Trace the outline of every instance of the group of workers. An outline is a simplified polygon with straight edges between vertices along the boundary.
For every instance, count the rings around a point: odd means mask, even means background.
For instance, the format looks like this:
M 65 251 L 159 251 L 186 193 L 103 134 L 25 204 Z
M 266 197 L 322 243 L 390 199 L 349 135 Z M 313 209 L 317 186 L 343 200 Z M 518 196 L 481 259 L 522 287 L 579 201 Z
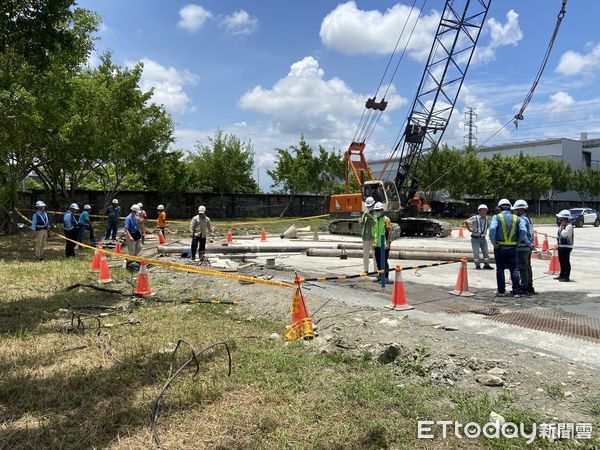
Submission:
M 91 215 L 92 208 L 89 204 L 85 204 L 81 213 L 78 203 L 71 203 L 63 215 L 63 227 L 65 239 L 65 253 L 67 258 L 75 256 L 75 249 L 79 243 L 83 243 L 87 233 L 89 236 L 89 245 L 96 246 L 96 240 Z M 145 226 L 147 215 L 142 203 L 138 203 L 131 206 L 130 213 L 125 219 L 124 232 L 129 255 L 137 255 L 141 249 L 145 236 Z M 52 225 L 46 210 L 46 204 L 42 201 L 36 201 L 36 210 L 32 217 L 31 229 L 34 235 L 35 245 L 35 257 L 40 260 L 44 260 L 44 251 Z M 107 225 L 105 235 L 105 240 L 117 240 L 121 210 L 118 200 L 114 198 L 106 211 Z M 163 204 L 157 206 L 158 214 L 157 227 L 163 234 L 166 222 L 166 215 Z
M 488 207 L 483 204 L 478 207 L 478 214 L 466 220 L 464 224 L 471 233 L 471 243 L 476 270 L 494 270 L 490 263 L 487 238 L 493 245 L 496 268 L 497 296 L 502 297 L 507 296 L 506 287 L 505 270 L 509 270 L 512 286 L 511 292 L 507 295 L 517 297 L 535 295 L 531 262 L 531 255 L 534 248 L 534 223 L 528 215 L 528 203 L 524 200 L 517 200 L 513 206 L 508 199 L 501 199 L 497 207 L 497 213 L 489 220 L 488 215 Z M 383 214 L 384 206 L 381 202 L 376 202 L 371 196 L 365 199 L 366 208 L 361 217 L 361 233 L 363 245 L 363 268 L 365 273 L 369 273 L 369 262 L 373 254 L 374 264 L 379 274 L 374 281 L 380 281 L 383 275 L 389 283 L 389 266 L 388 261 L 392 236 L 392 225 L 390 219 Z M 571 269 L 570 258 L 574 240 L 574 230 L 570 221 L 571 215 L 568 209 L 557 214 L 558 222 L 557 241 L 560 266 L 560 274 L 555 279 L 561 282 L 569 282 Z

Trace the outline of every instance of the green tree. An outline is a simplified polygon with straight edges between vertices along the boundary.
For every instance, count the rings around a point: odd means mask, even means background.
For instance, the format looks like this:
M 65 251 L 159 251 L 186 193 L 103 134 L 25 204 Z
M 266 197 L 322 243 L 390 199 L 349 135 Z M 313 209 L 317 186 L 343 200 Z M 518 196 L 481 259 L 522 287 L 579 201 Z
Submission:
M 585 168 L 574 172 L 573 183 L 573 187 L 580 197 L 581 202 L 581 206 L 585 206 L 585 202 L 591 200 L 591 197 L 600 195 L 600 170 L 595 169 Z
M 189 187 L 192 176 L 191 171 L 191 165 L 185 161 L 184 153 L 180 150 L 170 151 L 163 150 L 152 155 L 148 160 L 144 171 L 145 185 L 146 189 L 158 191 L 162 203 L 168 204 L 175 195 L 186 191 Z
M 205 187 L 214 192 L 218 193 L 221 199 L 222 216 L 225 217 L 225 210 L 224 195 L 231 193 L 255 193 L 259 191 L 258 185 L 253 177 L 254 159 L 254 153 L 252 143 L 241 140 L 233 134 L 225 134 L 218 128 L 213 137 L 209 137 L 209 145 L 196 143 L 196 153 L 190 156 L 192 174 L 191 189 L 205 191 Z

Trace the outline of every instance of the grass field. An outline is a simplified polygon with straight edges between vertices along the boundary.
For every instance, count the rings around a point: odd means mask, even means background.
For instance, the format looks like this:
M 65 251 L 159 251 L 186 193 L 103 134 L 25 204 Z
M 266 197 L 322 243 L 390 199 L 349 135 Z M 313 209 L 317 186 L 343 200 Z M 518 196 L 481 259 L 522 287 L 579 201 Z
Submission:
M 17 238 L 0 237 L 0 282 L 3 287 L 0 310 L 0 448 L 78 448 L 92 447 L 151 448 L 151 407 L 166 380 L 173 346 L 181 338 L 193 344 L 197 350 L 223 340 L 232 348 L 233 372 L 228 378 L 226 353 L 221 349 L 200 357 L 200 373 L 192 379 L 193 370 L 185 370 L 165 393 L 157 428 L 165 448 L 316 448 L 327 449 L 358 448 L 523 448 L 523 440 L 476 440 L 420 441 L 416 439 L 416 420 L 446 420 L 486 423 L 491 410 L 504 415 L 507 420 L 529 423 L 541 419 L 536 413 L 514 407 L 514 396 L 506 391 L 496 396 L 472 393 L 455 387 L 435 385 L 426 377 L 418 376 L 427 353 L 425 342 L 421 358 L 407 358 L 402 365 L 383 365 L 370 357 L 350 358 L 341 353 L 319 354 L 302 342 L 286 343 L 268 338 L 273 331 L 283 334 L 285 324 L 253 319 L 249 320 L 233 305 L 188 305 L 133 301 L 128 297 L 82 288 L 66 289 L 76 283 L 94 283 L 95 276 L 88 272 L 90 255 L 82 250 L 76 259 L 64 260 L 62 242 L 53 239 L 46 262 L 33 261 L 28 233 Z M 104 326 L 99 340 L 96 319 L 84 316 L 85 331 L 68 331 L 71 317 L 60 309 L 112 314 L 99 318 Z M 113 288 L 131 293 L 133 277 L 123 269 L 112 268 Z M 164 273 L 152 280 L 157 287 L 170 285 L 169 275 Z M 184 346 L 177 355 L 176 366 L 190 357 L 190 351 Z M 170 289 L 169 300 L 176 302 L 190 295 Z M 90 307 L 122 307 L 128 312 Z M 134 318 L 141 323 L 116 325 Z M 536 448 L 545 447 L 546 441 L 536 441 Z

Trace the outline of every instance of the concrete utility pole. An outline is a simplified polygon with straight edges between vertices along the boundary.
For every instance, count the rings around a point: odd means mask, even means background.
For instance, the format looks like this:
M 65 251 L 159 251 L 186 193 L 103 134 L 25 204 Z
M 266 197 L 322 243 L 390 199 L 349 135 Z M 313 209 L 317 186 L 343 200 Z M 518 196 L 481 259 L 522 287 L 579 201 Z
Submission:
M 464 143 L 470 147 L 477 144 L 477 138 L 475 135 L 477 132 L 477 127 L 475 124 L 477 121 L 478 116 L 475 112 L 475 108 L 471 107 L 467 107 L 467 111 L 465 112 L 464 129 L 466 132 L 468 129 L 468 133 L 464 137 Z

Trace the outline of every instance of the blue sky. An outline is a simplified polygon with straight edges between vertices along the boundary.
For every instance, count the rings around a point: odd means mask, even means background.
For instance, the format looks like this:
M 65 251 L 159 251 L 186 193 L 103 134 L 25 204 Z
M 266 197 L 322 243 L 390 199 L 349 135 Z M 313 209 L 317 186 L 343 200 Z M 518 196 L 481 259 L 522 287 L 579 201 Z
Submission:
M 274 148 L 292 146 L 303 132 L 311 145 L 344 150 L 351 141 L 365 101 L 375 90 L 399 33 L 409 13 L 413 1 L 297 1 L 291 0 L 229 1 L 85 0 L 78 5 L 99 12 L 104 20 L 96 47 L 98 52 L 111 50 L 116 63 L 128 65 L 144 62 L 143 88 L 155 88 L 155 102 L 163 103 L 176 121 L 176 146 L 190 151 L 197 141 L 205 142 L 217 127 L 253 143 L 261 187 L 268 191 L 271 182 L 264 171 L 273 166 Z M 463 144 L 463 113 L 466 106 L 474 106 L 478 115 L 478 136 L 480 144 L 509 119 L 519 107 L 538 68 L 562 1 L 558 0 L 493 0 L 475 60 L 443 141 L 455 146 Z M 588 132 L 591 138 L 600 136 L 600 92 L 598 88 L 600 65 L 600 34 L 597 29 L 600 1 L 571 1 L 545 75 L 518 131 L 510 126 L 495 137 L 489 144 L 555 137 L 578 138 L 580 132 Z M 388 97 L 390 105 L 368 145 L 367 158 L 384 159 L 402 125 L 422 71 L 444 0 L 428 0 Z

